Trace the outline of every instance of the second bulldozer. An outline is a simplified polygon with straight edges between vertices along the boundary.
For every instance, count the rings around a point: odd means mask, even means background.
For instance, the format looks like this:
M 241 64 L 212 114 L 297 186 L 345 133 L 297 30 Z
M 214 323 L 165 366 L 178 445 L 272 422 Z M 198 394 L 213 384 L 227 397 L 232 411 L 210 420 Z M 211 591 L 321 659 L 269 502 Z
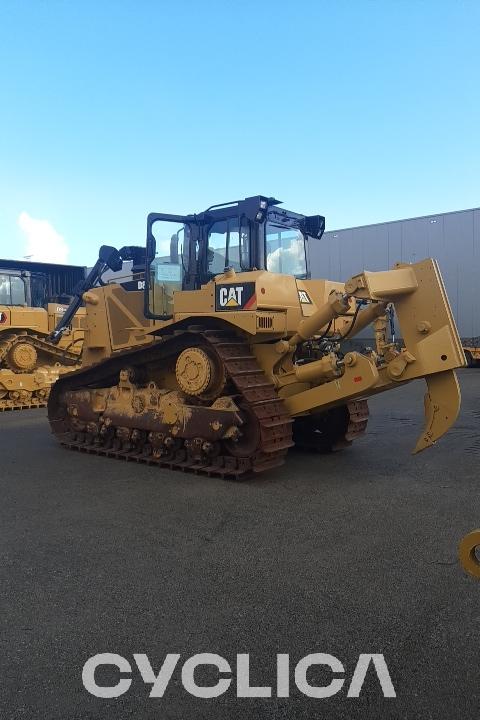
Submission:
M 82 295 L 87 310 L 82 368 L 57 380 L 49 400 L 49 417 L 52 429 L 64 447 L 215 476 L 238 479 L 279 466 L 293 443 L 312 449 L 326 451 L 346 446 L 365 431 L 368 415 L 367 398 L 418 378 L 426 378 L 425 425 L 414 451 L 429 447 L 451 427 L 459 412 L 460 394 L 454 369 L 466 363 L 439 270 L 434 260 L 399 265 L 383 272 L 363 271 L 343 283 L 309 279 L 307 244 L 320 241 L 324 228 L 323 216 L 307 216 L 281 209 L 274 198 L 256 196 L 187 216 L 153 213 L 148 216 L 144 264 L 137 262 L 130 280 L 93 287 Z M 103 247 L 96 268 L 120 268 L 131 253 Z M 351 349 L 350 340 L 370 326 L 374 348 L 361 352 Z M 394 312 L 401 341 L 398 345 L 387 335 Z M 92 286 L 102 273 L 92 274 Z
M 45 406 L 51 387 L 60 375 L 80 366 L 85 310 L 80 308 L 64 333 L 61 341 L 57 346 L 49 340 L 49 336 L 66 311 L 76 284 L 84 278 L 84 268 L 79 267 L 8 260 L 0 260 L 0 411 L 29 409 Z

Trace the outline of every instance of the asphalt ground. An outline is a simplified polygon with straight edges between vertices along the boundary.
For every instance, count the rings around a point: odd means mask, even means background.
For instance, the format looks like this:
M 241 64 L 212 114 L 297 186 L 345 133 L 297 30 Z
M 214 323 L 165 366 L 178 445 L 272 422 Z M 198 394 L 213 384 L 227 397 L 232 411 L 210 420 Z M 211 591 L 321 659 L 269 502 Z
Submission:
M 424 384 L 420 382 L 370 400 L 371 416 L 368 435 L 346 451 L 324 457 L 293 451 L 283 469 L 242 484 L 206 478 L 62 450 L 50 434 L 44 410 L 0 415 L 0 551 L 1 655 L 0 717 L 9 719 L 196 718 L 398 718 L 466 720 L 479 717 L 479 632 L 480 582 L 464 574 L 457 560 L 457 543 L 466 532 L 480 526 L 479 478 L 480 444 L 480 370 L 460 371 L 464 405 L 456 426 L 435 448 L 417 456 L 409 455 L 421 426 Z M 116 700 L 90 696 L 81 683 L 82 666 L 89 657 L 101 652 L 119 653 L 133 664 L 132 653 L 146 653 L 157 672 L 167 653 L 181 653 L 180 663 L 198 652 L 219 653 L 234 667 L 237 653 L 250 653 L 251 684 L 275 686 L 276 653 L 289 653 L 291 665 L 310 653 L 329 653 L 345 664 L 347 681 L 341 691 L 327 700 L 305 697 L 292 684 L 290 698 L 236 698 L 235 685 L 218 699 L 198 699 L 185 692 L 178 667 L 163 698 L 152 699 L 134 666 L 131 689 Z M 384 698 L 375 675 L 370 670 L 359 698 L 347 698 L 347 691 L 359 653 L 383 653 L 398 697 Z M 98 683 L 116 684 L 119 675 L 109 668 L 97 671 Z M 312 671 L 309 681 L 327 684 L 332 675 Z M 197 681 L 216 682 L 215 676 L 200 670 Z

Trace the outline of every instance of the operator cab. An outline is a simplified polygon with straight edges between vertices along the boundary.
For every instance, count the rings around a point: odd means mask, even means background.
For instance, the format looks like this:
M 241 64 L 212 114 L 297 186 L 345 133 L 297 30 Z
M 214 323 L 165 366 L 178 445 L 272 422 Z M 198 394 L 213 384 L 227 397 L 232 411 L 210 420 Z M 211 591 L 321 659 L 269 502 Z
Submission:
M 20 260 L 0 259 L 0 306 L 16 307 L 42 308 L 47 309 L 49 302 L 64 305 L 70 302 L 75 287 L 85 276 L 85 269 L 81 267 Z
M 263 269 L 270 272 L 291 275 L 302 280 L 310 276 L 306 248 L 306 244 L 310 238 L 318 239 L 322 237 L 325 225 L 324 216 L 305 216 L 278 207 L 280 201 L 263 196 L 255 196 L 240 201 L 212 206 L 202 213 L 184 216 L 151 213 L 147 219 L 146 288 L 146 316 L 152 318 L 169 319 L 171 311 L 174 290 L 194 290 L 231 268 L 237 273 Z
M 23 306 L 27 305 L 28 300 L 30 293 L 30 287 L 27 278 L 18 273 L 5 269 L 0 269 L 0 306 Z
M 0 268 L 0 305 L 12 307 L 26 307 L 44 308 L 51 299 L 48 294 L 47 284 L 47 279 L 44 274 L 32 272 L 25 270 L 17 271 L 9 269 Z M 57 302 L 69 302 L 71 297 L 59 298 Z

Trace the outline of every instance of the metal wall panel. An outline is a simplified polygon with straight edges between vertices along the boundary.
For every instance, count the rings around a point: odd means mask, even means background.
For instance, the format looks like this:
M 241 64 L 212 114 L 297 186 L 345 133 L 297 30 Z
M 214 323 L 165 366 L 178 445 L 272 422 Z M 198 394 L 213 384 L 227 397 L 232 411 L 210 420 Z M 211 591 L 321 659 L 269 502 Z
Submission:
M 480 286 L 480 208 L 326 232 L 320 241 L 310 243 L 309 252 L 312 278 L 326 278 L 342 281 L 363 270 L 380 270 L 390 268 L 397 262 L 415 262 L 431 256 L 438 260 L 461 336 L 467 341 L 480 335 L 480 320 L 477 308 L 477 290 Z

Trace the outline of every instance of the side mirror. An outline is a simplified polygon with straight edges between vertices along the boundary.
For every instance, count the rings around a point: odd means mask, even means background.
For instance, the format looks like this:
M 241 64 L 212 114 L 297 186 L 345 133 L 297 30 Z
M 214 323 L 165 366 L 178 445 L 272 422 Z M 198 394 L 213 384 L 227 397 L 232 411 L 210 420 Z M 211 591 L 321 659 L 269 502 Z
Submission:
M 325 216 L 315 215 L 306 217 L 304 224 L 305 231 L 309 236 L 320 239 L 324 233 L 325 227 Z
M 99 253 L 99 260 L 105 264 L 114 272 L 121 271 L 123 264 L 122 257 L 116 248 L 109 246 L 101 246 Z

